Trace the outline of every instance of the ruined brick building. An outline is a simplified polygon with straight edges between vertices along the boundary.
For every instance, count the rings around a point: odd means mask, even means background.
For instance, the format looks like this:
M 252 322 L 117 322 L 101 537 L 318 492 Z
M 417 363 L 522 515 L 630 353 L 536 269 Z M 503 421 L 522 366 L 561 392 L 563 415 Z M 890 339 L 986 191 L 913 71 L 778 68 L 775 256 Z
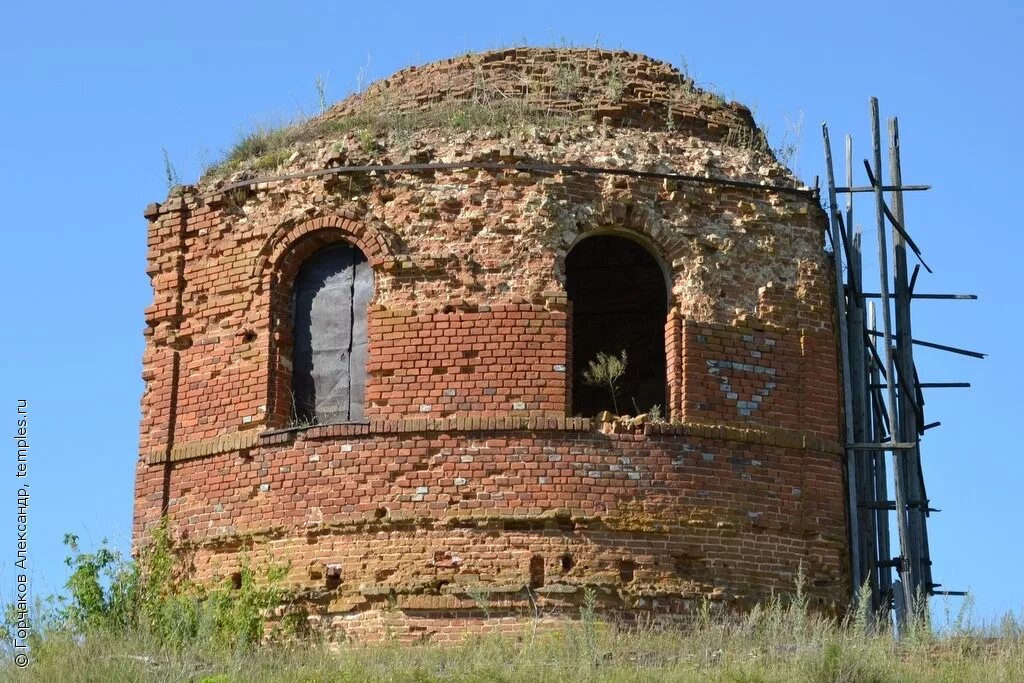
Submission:
M 514 628 L 526 620 L 577 615 L 587 593 L 612 616 L 686 614 L 704 599 L 739 608 L 791 588 L 801 563 L 812 597 L 824 604 L 843 603 L 849 589 L 832 274 L 819 201 L 769 151 L 747 108 L 707 93 L 666 63 L 622 51 L 522 48 L 475 54 L 401 71 L 291 130 L 250 140 L 253 151 L 146 210 L 153 303 L 146 311 L 144 389 L 134 528 L 141 541 L 166 513 L 173 536 L 201 580 L 232 577 L 243 562 L 288 563 L 288 585 L 300 592 L 315 624 L 349 637 L 441 638 L 470 629 Z M 628 362 L 612 412 L 611 394 L 582 380 L 596 354 L 626 350 Z

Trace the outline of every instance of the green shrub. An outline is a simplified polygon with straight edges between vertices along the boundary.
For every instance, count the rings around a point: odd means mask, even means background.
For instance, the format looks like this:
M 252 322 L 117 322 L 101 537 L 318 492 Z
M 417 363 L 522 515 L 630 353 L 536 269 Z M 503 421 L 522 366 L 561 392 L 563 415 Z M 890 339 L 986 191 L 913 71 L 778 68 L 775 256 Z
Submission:
M 694 606 L 693 619 L 685 626 L 660 626 L 650 621 L 626 625 L 602 618 L 600 608 L 609 595 L 605 589 L 586 589 L 576 620 L 549 631 L 543 612 L 521 614 L 526 626 L 518 636 L 474 636 L 457 646 L 449 643 L 403 646 L 394 641 L 382 645 L 330 644 L 300 633 L 278 639 L 264 637 L 267 608 L 291 601 L 281 586 L 281 568 L 243 569 L 232 581 L 206 588 L 191 582 L 163 524 L 134 561 L 103 544 L 95 552 L 83 552 L 76 537 L 68 536 L 70 575 L 63 600 L 37 601 L 29 667 L 17 670 L 8 651 L 0 653 L 0 681 L 199 681 L 207 683 L 262 681 L 389 682 L 394 681 L 624 681 L 807 681 L 1024 681 L 1024 633 L 1013 614 L 992 628 L 972 626 L 963 614 L 935 634 L 921 621 L 899 641 L 885 619 L 865 611 L 866 594 L 843 620 L 814 609 L 814 598 L 804 591 L 802 573 L 793 599 L 772 598 L 743 613 L 731 612 L 722 604 L 708 599 Z
M 103 541 L 95 552 L 83 552 L 77 536 L 69 534 L 63 539 L 70 553 L 64 562 L 72 569 L 63 594 L 39 606 L 34 614 L 42 616 L 43 630 L 36 624 L 37 643 L 48 638 L 79 640 L 95 637 L 99 634 L 143 636 L 169 649 L 182 650 L 197 646 L 241 650 L 251 648 L 264 638 L 266 611 L 289 600 L 280 584 L 286 572 L 282 567 L 267 567 L 260 573 L 247 566 L 242 567 L 236 576 L 212 586 L 196 583 L 187 576 L 173 550 L 166 523 L 161 523 L 136 560 L 129 559 Z

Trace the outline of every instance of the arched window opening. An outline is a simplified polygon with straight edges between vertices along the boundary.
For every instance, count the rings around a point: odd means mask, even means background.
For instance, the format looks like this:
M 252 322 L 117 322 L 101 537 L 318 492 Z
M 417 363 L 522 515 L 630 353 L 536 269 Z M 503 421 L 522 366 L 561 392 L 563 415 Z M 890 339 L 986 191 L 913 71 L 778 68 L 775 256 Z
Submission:
M 293 301 L 293 329 L 292 400 L 294 419 L 297 424 L 323 424 L 363 420 L 368 343 L 367 334 L 367 311 L 374 287 L 372 270 L 361 251 L 349 244 L 335 244 L 318 251 L 303 262 L 295 279 Z
M 625 414 L 637 414 L 659 409 L 665 414 L 667 385 L 666 376 L 665 326 L 668 302 L 665 279 L 662 269 L 649 252 L 637 242 L 619 236 L 599 235 L 582 240 L 566 257 L 567 292 L 572 305 L 572 410 L 574 415 L 591 416 L 605 410 Z M 602 356 L 620 359 L 625 351 L 625 370 L 611 388 L 607 383 L 588 383 L 587 369 Z

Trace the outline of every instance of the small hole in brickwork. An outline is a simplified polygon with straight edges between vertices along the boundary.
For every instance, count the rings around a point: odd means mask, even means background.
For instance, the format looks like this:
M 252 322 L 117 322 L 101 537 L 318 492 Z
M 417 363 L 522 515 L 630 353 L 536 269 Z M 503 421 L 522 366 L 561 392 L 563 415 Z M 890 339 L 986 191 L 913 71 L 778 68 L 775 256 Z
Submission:
M 341 565 L 337 564 L 328 564 L 325 569 L 326 579 L 325 585 L 327 589 L 332 589 L 336 588 L 340 585 L 342 576 Z
M 530 577 L 529 584 L 531 589 L 536 589 L 544 586 L 545 574 L 544 559 L 540 556 L 534 556 L 530 559 L 529 570 Z
M 377 508 L 374 514 L 376 519 L 382 519 L 388 515 L 388 510 L 385 508 Z
M 243 343 L 251 343 L 255 341 L 258 335 L 253 331 L 247 331 L 243 333 L 242 338 Z
M 634 580 L 635 563 L 631 560 L 619 560 L 619 574 L 621 582 L 628 583 Z
M 233 572 L 230 577 L 232 588 L 235 589 L 241 589 L 242 585 L 242 576 L 241 572 Z
M 561 567 L 564 572 L 569 572 L 575 565 L 575 561 L 570 553 L 566 553 L 561 556 Z

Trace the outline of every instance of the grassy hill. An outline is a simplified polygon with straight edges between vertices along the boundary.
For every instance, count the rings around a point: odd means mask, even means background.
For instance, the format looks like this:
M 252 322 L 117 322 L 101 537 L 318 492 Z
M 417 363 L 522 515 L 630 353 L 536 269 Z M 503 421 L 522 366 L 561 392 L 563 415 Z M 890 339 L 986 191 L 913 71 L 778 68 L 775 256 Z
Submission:
M 969 599 L 958 613 L 937 620 L 920 613 L 897 640 L 888 624 L 856 607 L 842 620 L 810 610 L 799 586 L 790 601 L 774 600 L 746 614 L 726 614 L 706 603 L 686 628 L 609 624 L 585 606 L 576 620 L 555 626 L 542 617 L 518 637 L 470 637 L 462 645 L 385 643 L 377 646 L 326 642 L 303 628 L 303 619 L 265 621 L 271 606 L 288 601 L 287 591 L 276 584 L 280 573 L 271 568 L 244 572 L 241 588 L 191 585 L 176 565 L 165 535 L 160 533 L 138 561 L 127 561 L 103 546 L 93 554 L 79 551 L 75 537 L 68 537 L 72 572 L 65 595 L 35 604 L 28 667 L 19 668 L 11 645 L 16 621 L 12 607 L 7 608 L 5 645 L 0 646 L 0 681 L 198 681 L 208 683 L 263 681 L 353 682 L 392 681 L 609 681 L 1024 681 L 1024 624 L 1012 615 L 986 628 L 969 625 Z M 944 621 L 938 635 L 927 623 Z

